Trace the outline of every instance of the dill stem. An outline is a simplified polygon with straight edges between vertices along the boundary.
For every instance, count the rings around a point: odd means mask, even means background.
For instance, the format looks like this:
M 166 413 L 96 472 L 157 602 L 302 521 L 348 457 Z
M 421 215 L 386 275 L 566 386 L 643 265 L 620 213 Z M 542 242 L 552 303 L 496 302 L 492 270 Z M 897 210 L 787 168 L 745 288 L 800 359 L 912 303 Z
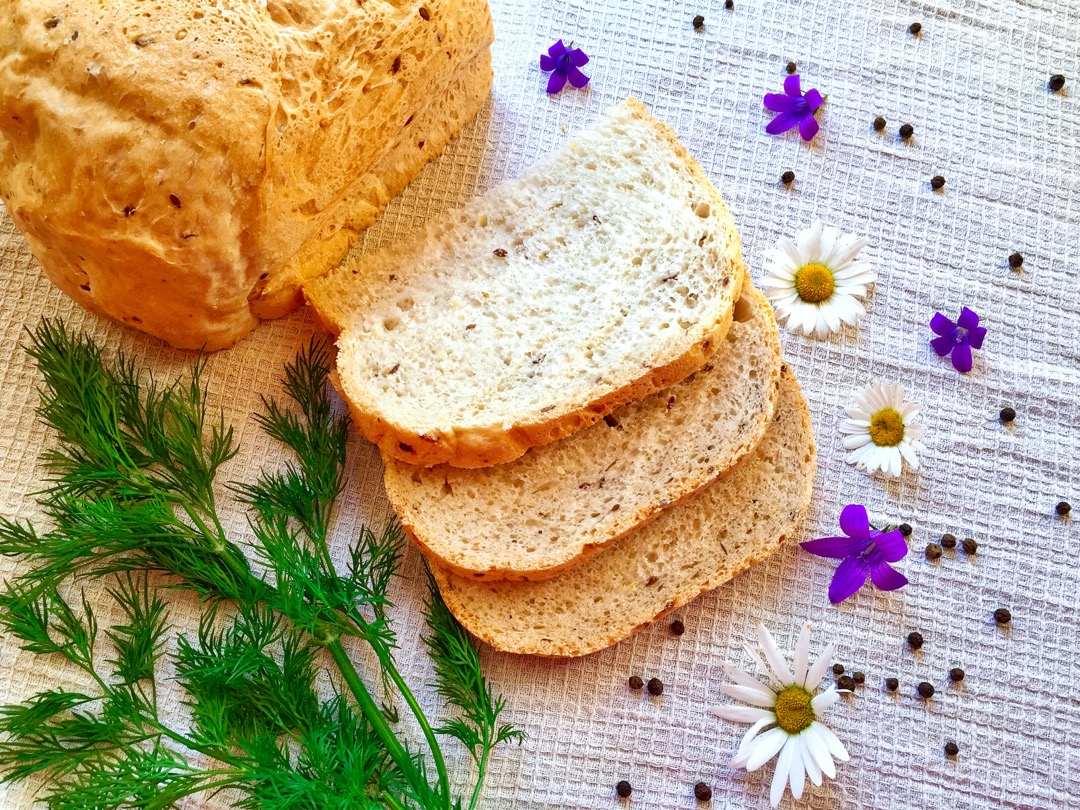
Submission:
M 394 796 L 384 791 L 379 795 L 385 804 L 393 810 L 406 810 L 405 806 Z
M 481 755 L 478 764 L 478 772 L 475 786 L 468 806 L 468 810 L 474 810 L 479 798 L 485 779 L 488 758 L 491 746 L 489 740 L 484 740 Z

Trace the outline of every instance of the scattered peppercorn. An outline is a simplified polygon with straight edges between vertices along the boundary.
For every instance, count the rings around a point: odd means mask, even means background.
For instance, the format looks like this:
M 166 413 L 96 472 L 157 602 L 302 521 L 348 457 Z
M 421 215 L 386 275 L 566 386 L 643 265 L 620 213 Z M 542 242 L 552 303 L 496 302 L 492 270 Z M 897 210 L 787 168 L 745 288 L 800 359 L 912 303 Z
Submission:
M 1015 252 L 1008 257 L 1009 264 L 1012 269 L 1016 270 L 1022 267 L 1024 259 L 1021 253 Z
M 947 533 L 942 535 L 940 543 L 943 548 L 950 549 L 954 549 L 957 543 L 957 539 L 954 535 Z
M 914 631 L 907 635 L 907 641 L 912 650 L 917 650 L 921 649 L 924 643 L 924 639 L 921 633 Z
M 951 682 L 958 682 L 963 681 L 965 677 L 965 673 L 963 669 L 958 667 L 950 668 L 949 675 Z
M 1014 421 L 1016 417 L 1016 410 L 1008 406 L 1001 409 L 999 416 L 1001 422 L 1007 424 Z
M 865 683 L 865 675 L 862 671 L 857 671 L 852 674 L 852 678 L 855 684 L 862 685 Z
M 928 560 L 938 560 L 942 555 L 942 547 L 936 543 L 928 543 L 925 550 L 925 555 Z
M 854 691 L 855 686 L 855 682 L 853 677 L 844 674 L 837 679 L 837 687 L 842 690 Z
M 899 525 L 898 529 L 902 535 L 906 538 L 912 534 L 913 530 L 912 526 L 906 522 Z
M 912 125 L 908 124 L 904 124 L 900 127 L 899 132 L 900 136 L 905 139 L 908 139 L 912 137 L 914 130 Z
M 935 690 L 933 685 L 928 682 L 924 681 L 918 684 L 917 689 L 919 695 L 925 699 L 933 697 Z
M 969 537 L 963 540 L 962 545 L 964 552 L 970 555 L 974 555 L 978 549 L 978 544 L 973 538 Z
M 945 183 L 945 179 L 942 175 L 937 175 L 932 178 L 930 182 L 931 186 L 934 190 L 939 190 L 944 187 Z
M 785 184 L 791 184 L 795 179 L 795 175 L 793 171 L 787 169 L 781 176 L 781 181 Z
M 796 73 L 797 69 L 797 64 L 793 61 L 789 61 L 786 66 L 786 71 L 788 74 L 792 74 Z
M 628 685 L 631 690 L 638 691 L 644 687 L 644 683 L 641 677 L 635 675 L 628 678 Z
M 890 691 L 896 691 L 899 686 L 899 680 L 894 677 L 888 677 L 885 681 L 886 688 Z
M 708 785 L 702 782 L 699 782 L 695 785 L 694 790 L 695 798 L 700 801 L 710 801 L 712 797 L 712 790 Z
M 876 131 L 880 131 L 884 130 L 887 124 L 886 119 L 880 116 L 876 116 L 873 122 L 873 126 Z
M 728 10 L 732 10 L 734 7 L 734 0 L 725 0 L 725 8 Z
M 1064 517 L 1070 514 L 1071 510 L 1071 505 L 1065 501 L 1061 501 L 1056 505 L 1055 510 L 1058 516 Z
M 1007 624 L 1011 622 L 1011 612 L 1006 608 L 1001 607 L 995 610 L 993 615 L 996 623 L 1001 624 Z
M 1061 74 L 1053 74 L 1049 80 L 1049 86 L 1052 91 L 1057 92 L 1063 89 L 1065 82 L 1065 76 Z
M 838 676 L 844 674 L 845 668 L 842 664 L 838 663 L 833 663 L 832 668 L 833 674 Z
M 650 695 L 659 696 L 663 694 L 664 688 L 663 682 L 659 679 L 654 677 L 649 680 L 647 684 L 647 688 Z
M 693 18 L 693 25 L 694 29 L 701 29 L 704 25 L 704 16 L 699 14 Z
M 917 22 L 913 22 L 909 27 L 909 32 L 913 35 L 917 35 L 921 32 L 922 28 L 921 23 Z
M 616 786 L 616 792 L 619 797 L 624 798 L 628 798 L 632 793 L 632 786 L 627 780 L 620 780 Z
M 944 745 L 944 750 L 947 756 L 951 757 L 955 757 L 959 752 L 959 748 L 957 744 L 953 741 L 949 741 Z
M 685 625 L 681 620 L 675 619 L 670 626 L 670 631 L 672 635 L 679 636 L 683 635 L 685 632 Z

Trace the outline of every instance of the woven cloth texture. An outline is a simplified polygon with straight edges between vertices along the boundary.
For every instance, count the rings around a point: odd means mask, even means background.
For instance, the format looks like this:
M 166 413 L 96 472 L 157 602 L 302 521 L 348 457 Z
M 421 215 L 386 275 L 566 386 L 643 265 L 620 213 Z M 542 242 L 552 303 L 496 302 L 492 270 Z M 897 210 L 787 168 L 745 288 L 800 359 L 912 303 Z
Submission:
M 1080 505 L 1080 8 L 1079 0 L 737 0 L 731 11 L 720 1 L 575 0 L 544 3 L 491 0 L 497 31 L 494 94 L 476 122 L 395 201 L 355 248 L 366 252 L 415 231 L 424 221 L 529 166 L 616 102 L 632 93 L 673 126 L 727 200 L 738 223 L 753 277 L 760 280 L 765 250 L 815 219 L 870 237 L 866 255 L 878 274 L 862 324 L 822 341 L 784 333 L 783 345 L 809 400 L 820 451 L 812 509 L 785 547 L 766 562 L 677 612 L 687 632 L 675 638 L 664 621 L 607 651 L 574 661 L 546 661 L 482 652 L 487 674 L 507 700 L 508 719 L 527 731 L 527 742 L 496 755 L 483 805 L 492 808 L 695 808 L 694 783 L 712 786 L 712 807 L 767 807 L 771 765 L 749 775 L 726 766 L 744 727 L 712 718 L 706 709 L 723 701 L 721 662 L 753 667 L 742 648 L 761 619 L 789 652 L 802 621 L 814 624 L 813 655 L 832 639 L 840 662 L 866 674 L 866 684 L 831 710 L 826 719 L 852 754 L 835 781 L 809 788 L 801 804 L 813 808 L 1051 808 L 1080 806 L 1080 564 L 1080 521 L 1054 515 L 1059 499 Z M 38 456 L 52 440 L 35 415 L 39 378 L 20 345 L 41 316 L 61 316 L 114 351 L 122 349 L 162 379 L 187 369 L 193 356 L 82 311 L 48 283 L 4 211 L 0 216 L 0 508 L 6 516 L 36 517 L 32 494 L 44 482 Z M 308 312 L 264 325 L 234 349 L 210 357 L 206 374 L 214 406 L 224 409 L 242 449 L 221 480 L 251 480 L 258 468 L 283 464 L 285 454 L 255 424 L 260 394 L 280 395 L 282 367 L 317 330 Z M 838 427 L 853 390 L 875 379 L 899 381 L 923 408 L 928 434 L 921 470 L 891 481 L 869 477 L 846 465 Z M 898 565 L 912 584 L 890 595 L 868 588 L 838 607 L 825 596 L 835 563 L 802 553 L 795 540 L 837 533 L 838 512 L 851 502 L 865 504 L 874 519 L 912 524 L 911 554 Z M 816 141 L 766 135 L 762 94 L 780 90 L 788 61 L 796 61 L 804 84 L 828 95 Z M 350 449 L 351 480 L 337 521 L 338 552 L 363 522 L 381 525 L 389 518 L 377 452 L 355 436 Z M 964 304 L 978 311 L 990 333 L 970 375 L 960 375 L 930 350 L 928 322 L 936 309 L 955 318 Z M 401 670 L 418 687 L 431 679 L 431 666 L 418 642 L 422 588 L 420 559 L 410 548 L 396 590 Z M 9 637 L 0 641 L 0 703 L 42 688 L 81 683 L 70 670 L 25 652 Z M 559 37 L 587 50 L 590 87 L 548 98 L 537 56 Z M 921 550 L 945 531 L 979 541 L 977 555 L 953 551 L 930 563 Z M 0 808 L 30 807 L 39 783 L 0 787 Z M 180 595 L 169 597 L 179 626 L 194 628 L 198 605 Z M 632 674 L 663 679 L 663 697 L 631 692 L 625 683 Z M 245 515 L 222 491 L 227 529 L 247 538 Z M 459 785 L 472 776 L 463 752 L 449 744 Z M 104 627 L 111 615 L 99 588 L 86 586 Z M 229 796 L 187 799 L 183 807 L 225 807 Z M 911 629 L 922 632 L 926 646 L 912 654 L 903 640 Z M 993 610 L 1005 606 L 1015 617 L 1006 629 L 994 625 Z M 629 805 L 614 796 L 621 778 L 635 787 Z M 939 690 L 929 702 L 914 693 L 923 679 Z M 958 665 L 968 673 L 962 685 L 949 685 L 947 672 Z M 1069 78 L 1063 93 L 1046 86 L 1053 72 Z M 1006 258 L 1016 250 L 1025 256 L 1022 271 L 1011 270 Z M 438 697 L 421 687 L 424 707 L 437 714 Z M 1002 406 L 1016 408 L 1015 424 L 997 421 Z M 168 692 L 169 711 L 183 721 L 178 695 Z M 11 576 L 18 563 L 0 559 L 0 576 Z M 949 739 L 961 747 L 955 760 L 942 753 Z M 909 142 L 896 134 L 902 122 L 915 127 Z M 895 695 L 882 685 L 889 675 L 901 680 Z M 948 181 L 940 192 L 928 184 L 939 173 Z M 880 134 L 870 123 L 880 114 L 889 122 Z M 778 179 L 789 168 L 797 177 L 789 188 Z

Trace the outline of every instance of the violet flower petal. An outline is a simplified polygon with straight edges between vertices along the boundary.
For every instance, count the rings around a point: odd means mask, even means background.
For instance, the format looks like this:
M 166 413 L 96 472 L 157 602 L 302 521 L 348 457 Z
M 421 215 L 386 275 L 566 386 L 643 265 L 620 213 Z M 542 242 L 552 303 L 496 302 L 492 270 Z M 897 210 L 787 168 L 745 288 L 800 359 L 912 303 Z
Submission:
M 870 536 L 870 525 L 866 508 L 859 504 L 849 504 L 842 510 L 839 521 L 841 529 L 849 536 L 855 538 L 865 538 Z
M 931 340 L 930 342 L 935 351 L 939 356 L 943 357 L 949 354 L 953 349 L 956 344 L 955 335 L 950 334 L 937 338 Z
M 799 134 L 804 141 L 811 141 L 815 136 L 819 130 L 819 125 L 811 112 L 801 118 L 799 125 Z
M 979 326 L 979 316 L 972 310 L 967 307 L 963 307 L 961 314 L 957 321 L 957 325 L 970 331 Z
M 936 312 L 930 323 L 930 327 L 933 332 L 938 335 L 943 336 L 949 335 L 955 327 L 954 323 L 940 312 Z
M 784 94 L 769 93 L 764 96 L 764 107 L 770 111 L 779 112 L 786 112 L 790 110 L 794 101 L 791 97 Z
M 825 537 L 803 542 L 799 545 L 808 552 L 817 556 L 836 559 L 842 559 L 859 554 L 865 549 L 868 544 L 867 538 L 849 537 Z
M 577 67 L 581 67 L 589 63 L 589 58 L 582 49 L 575 49 L 570 52 L 570 61 L 573 66 Z
M 870 572 L 870 576 L 874 585 L 881 590 L 886 591 L 896 590 L 908 584 L 908 580 L 906 576 L 890 567 L 888 563 L 884 561 L 880 561 L 871 567 Z
M 557 61 L 556 59 L 546 54 L 542 54 L 540 57 L 540 67 L 542 71 L 549 72 L 553 71 L 556 67 Z
M 556 59 L 566 52 L 566 48 L 561 38 L 548 49 L 549 54 L 552 58 Z
M 804 97 L 805 101 L 807 102 L 809 111 L 813 112 L 821 106 L 825 102 L 819 91 L 815 88 L 807 91 Z
M 853 595 L 864 585 L 870 573 L 870 566 L 858 557 L 849 557 L 839 564 L 829 588 L 829 600 L 835 604 L 841 602 Z
M 778 115 L 767 125 L 766 130 L 767 134 L 780 134 L 788 131 L 798 125 L 799 120 L 797 116 L 789 112 L 785 112 Z
M 784 83 L 784 90 L 787 95 L 794 97 L 801 97 L 802 93 L 800 87 L 800 78 L 798 74 L 787 76 Z
M 987 332 L 986 327 L 975 327 L 969 331 L 968 342 L 973 349 L 981 349 L 982 344 Z
M 571 65 L 566 74 L 571 85 L 575 88 L 579 89 L 585 87 L 589 81 L 589 77 L 584 74 L 575 66 Z
M 896 562 L 905 557 L 908 552 L 908 547 L 902 534 L 899 530 L 880 534 L 874 538 L 874 542 L 882 558 L 889 562 Z
M 970 372 L 973 364 L 971 348 L 968 343 L 964 342 L 956 345 L 952 352 L 951 358 L 952 364 L 956 370 L 962 373 Z
M 547 87 L 547 93 L 553 95 L 559 93 L 564 87 L 567 81 L 567 74 L 556 71 L 551 74 Z

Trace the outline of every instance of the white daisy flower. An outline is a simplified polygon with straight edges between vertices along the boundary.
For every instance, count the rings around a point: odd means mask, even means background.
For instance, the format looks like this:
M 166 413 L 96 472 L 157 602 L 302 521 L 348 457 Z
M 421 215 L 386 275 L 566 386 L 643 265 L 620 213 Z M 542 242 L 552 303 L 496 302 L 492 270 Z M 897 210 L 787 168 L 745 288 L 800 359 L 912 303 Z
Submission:
M 812 226 L 797 233 L 794 240 L 783 236 L 778 240 L 777 247 L 766 252 L 765 277 L 762 282 L 763 291 L 772 303 L 778 320 L 791 331 L 822 338 L 840 329 L 842 323 L 855 325 L 866 312 L 860 300 L 866 296 L 868 286 L 877 280 L 868 262 L 857 258 L 859 253 L 868 243 L 867 239 L 853 235 L 841 235 L 835 227 L 826 227 L 815 221 Z
M 848 463 L 870 474 L 879 469 L 887 476 L 900 476 L 903 458 L 914 470 L 919 468 L 916 452 L 926 449 L 921 440 L 925 437 L 925 426 L 916 420 L 921 406 L 904 400 L 904 387 L 895 383 L 873 383 L 855 394 L 856 405 L 844 409 L 849 418 L 843 420 L 840 427 Z
M 838 701 L 841 693 L 834 687 L 815 695 L 820 681 L 831 664 L 834 645 L 830 643 L 816 663 L 809 664 L 809 625 L 805 625 L 797 640 L 794 653 L 794 673 L 788 666 L 769 631 L 758 621 L 757 636 L 769 666 L 748 646 L 746 651 L 768 677 L 768 686 L 739 669 L 725 664 L 724 673 L 733 683 L 721 685 L 721 689 L 726 695 L 751 705 L 714 707 L 709 711 L 718 718 L 750 724 L 729 766 L 753 772 L 779 754 L 772 781 L 770 797 L 772 806 L 777 807 L 788 785 L 795 799 L 801 799 L 806 776 L 819 787 L 824 776 L 835 778 L 834 758 L 847 762 L 849 755 L 840 740 L 819 719 L 826 709 Z

